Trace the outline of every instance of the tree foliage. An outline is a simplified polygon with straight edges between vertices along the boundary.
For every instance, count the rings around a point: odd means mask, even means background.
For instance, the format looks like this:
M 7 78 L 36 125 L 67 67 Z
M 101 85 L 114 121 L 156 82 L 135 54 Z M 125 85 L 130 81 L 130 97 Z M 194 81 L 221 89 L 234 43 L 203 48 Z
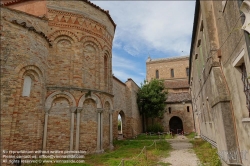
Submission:
M 162 117 L 164 113 L 165 107 L 165 102 L 167 98 L 167 93 L 164 89 L 164 83 L 162 80 L 154 79 L 148 83 L 145 81 L 144 80 L 144 84 L 141 85 L 141 89 L 138 91 L 137 98 L 137 103 L 141 114 L 144 114 L 146 117 L 151 118 Z

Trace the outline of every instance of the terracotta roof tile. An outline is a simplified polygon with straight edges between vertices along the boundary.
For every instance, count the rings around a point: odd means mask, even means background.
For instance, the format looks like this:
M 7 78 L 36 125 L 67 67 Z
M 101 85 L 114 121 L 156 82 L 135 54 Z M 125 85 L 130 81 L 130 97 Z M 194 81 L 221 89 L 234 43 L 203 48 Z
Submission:
M 165 88 L 172 89 L 184 88 L 188 88 L 189 87 L 188 80 L 165 80 L 164 82 Z
M 191 101 L 191 95 L 187 92 L 182 92 L 180 93 L 169 93 L 166 101 L 167 103 L 171 103 L 186 102 Z

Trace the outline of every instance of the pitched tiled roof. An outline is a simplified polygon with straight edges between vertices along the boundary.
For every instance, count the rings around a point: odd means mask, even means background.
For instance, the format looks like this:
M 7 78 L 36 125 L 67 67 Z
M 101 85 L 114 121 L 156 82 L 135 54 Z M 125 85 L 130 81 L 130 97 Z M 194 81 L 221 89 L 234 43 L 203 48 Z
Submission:
M 187 92 L 183 92 L 179 93 L 168 93 L 168 96 L 166 102 L 169 103 L 173 103 L 186 102 L 191 101 L 191 95 Z
M 152 59 L 149 57 L 147 61 L 147 63 L 152 63 L 160 61 L 173 61 L 183 59 L 189 59 L 189 55 L 185 55 L 187 56 L 178 56 L 174 57 L 162 58 Z
M 83 1 L 87 3 L 101 11 L 105 13 L 108 17 L 116 29 L 116 25 L 110 15 L 108 10 L 105 10 L 96 5 L 88 0 L 80 0 L 78 1 Z M 11 5 L 22 2 L 27 1 L 29 0 L 1 0 L 1 5 L 6 6 Z
M 165 80 L 164 82 L 165 88 L 172 89 L 184 88 L 188 88 L 189 87 L 188 80 L 186 79 L 184 80 Z

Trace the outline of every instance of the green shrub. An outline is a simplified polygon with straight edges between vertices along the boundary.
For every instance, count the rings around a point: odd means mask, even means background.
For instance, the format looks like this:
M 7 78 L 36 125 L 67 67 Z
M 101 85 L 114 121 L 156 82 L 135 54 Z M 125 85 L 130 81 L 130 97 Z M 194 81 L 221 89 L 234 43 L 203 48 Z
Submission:
M 163 132 L 163 126 L 157 123 L 152 125 L 151 125 L 147 127 L 147 132 Z

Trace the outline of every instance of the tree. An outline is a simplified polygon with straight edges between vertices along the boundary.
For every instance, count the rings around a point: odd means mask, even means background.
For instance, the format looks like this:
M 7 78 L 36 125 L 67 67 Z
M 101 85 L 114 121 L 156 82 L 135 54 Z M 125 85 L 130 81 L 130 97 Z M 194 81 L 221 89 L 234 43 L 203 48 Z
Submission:
M 141 87 L 138 92 L 137 97 L 137 103 L 141 114 L 143 118 L 143 129 L 145 132 L 145 118 L 152 118 L 162 117 L 164 113 L 165 109 L 165 102 L 167 98 L 167 91 L 164 90 L 164 83 L 162 80 L 154 79 L 147 83 L 145 80 L 143 85 L 142 83 L 141 86 Z

